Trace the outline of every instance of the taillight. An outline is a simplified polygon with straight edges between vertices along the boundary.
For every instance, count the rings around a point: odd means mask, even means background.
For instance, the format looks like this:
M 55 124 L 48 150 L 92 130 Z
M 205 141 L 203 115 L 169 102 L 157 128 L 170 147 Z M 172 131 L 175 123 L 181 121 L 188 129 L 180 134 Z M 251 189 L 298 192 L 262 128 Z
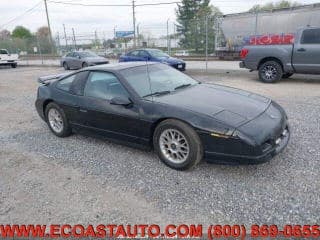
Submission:
M 249 50 L 245 48 L 243 48 L 240 53 L 240 55 L 241 59 L 245 59 L 245 58 L 249 52 Z

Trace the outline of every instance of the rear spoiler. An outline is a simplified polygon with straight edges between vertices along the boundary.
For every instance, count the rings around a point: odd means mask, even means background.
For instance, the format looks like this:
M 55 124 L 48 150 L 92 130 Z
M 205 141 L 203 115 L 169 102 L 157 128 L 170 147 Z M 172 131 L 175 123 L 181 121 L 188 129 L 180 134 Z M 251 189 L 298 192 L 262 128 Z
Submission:
M 65 73 L 64 73 L 52 75 L 43 76 L 38 78 L 38 81 L 40 84 L 47 85 L 52 81 L 60 79 L 66 76 L 72 74 L 69 72 Z

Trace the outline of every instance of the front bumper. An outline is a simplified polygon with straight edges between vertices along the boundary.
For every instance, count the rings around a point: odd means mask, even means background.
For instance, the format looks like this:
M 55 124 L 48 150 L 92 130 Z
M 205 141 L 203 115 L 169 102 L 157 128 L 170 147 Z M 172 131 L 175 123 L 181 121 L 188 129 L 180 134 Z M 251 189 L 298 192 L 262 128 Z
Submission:
M 109 61 L 105 61 L 101 62 L 91 62 L 90 61 L 89 66 L 94 66 L 98 65 L 109 64 Z
M 257 155 L 255 154 L 235 154 L 216 152 L 209 151 L 205 151 L 204 158 L 209 162 L 213 163 L 234 164 L 257 164 L 266 162 L 270 160 L 275 156 L 283 151 L 287 145 L 290 139 L 290 130 L 288 124 L 286 127 L 276 139 L 269 143 L 269 147 L 267 148 L 263 146 L 257 146 L 254 148 L 259 149 L 265 148 L 262 154 Z M 257 151 L 252 151 L 255 152 Z
M 177 63 L 173 64 L 170 64 L 170 66 L 171 66 L 177 69 L 177 70 L 184 71 L 186 70 L 186 63 L 181 63 L 175 64 Z

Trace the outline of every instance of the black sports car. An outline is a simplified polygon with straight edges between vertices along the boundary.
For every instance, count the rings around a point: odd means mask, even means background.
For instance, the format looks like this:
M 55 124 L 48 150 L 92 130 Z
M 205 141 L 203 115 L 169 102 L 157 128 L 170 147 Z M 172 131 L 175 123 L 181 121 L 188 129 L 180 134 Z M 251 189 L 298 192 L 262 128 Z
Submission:
M 180 170 L 188 169 L 198 163 L 203 157 L 210 161 L 229 163 L 257 163 L 267 161 L 286 147 L 290 136 L 286 113 L 277 103 L 265 97 L 238 89 L 211 84 L 202 84 L 188 76 L 164 64 L 154 63 L 131 62 L 112 65 L 103 65 L 86 68 L 75 72 L 39 78 L 40 86 L 37 93 L 36 108 L 41 118 L 46 122 L 53 133 L 60 137 L 65 137 L 70 135 L 72 131 L 87 133 L 94 133 L 107 138 L 132 145 L 155 149 L 161 160 L 170 167 Z

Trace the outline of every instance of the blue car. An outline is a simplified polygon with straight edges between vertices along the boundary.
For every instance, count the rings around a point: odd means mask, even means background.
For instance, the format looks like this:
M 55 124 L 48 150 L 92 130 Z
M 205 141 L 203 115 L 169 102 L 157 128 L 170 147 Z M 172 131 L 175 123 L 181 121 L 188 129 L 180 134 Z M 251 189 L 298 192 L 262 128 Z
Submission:
M 169 55 L 162 51 L 157 49 L 137 49 L 129 52 L 124 55 L 120 56 L 119 61 L 120 62 L 144 61 L 159 62 L 166 64 L 175 68 L 179 70 L 184 71 L 186 68 L 186 63 L 182 60 L 171 57 Z

